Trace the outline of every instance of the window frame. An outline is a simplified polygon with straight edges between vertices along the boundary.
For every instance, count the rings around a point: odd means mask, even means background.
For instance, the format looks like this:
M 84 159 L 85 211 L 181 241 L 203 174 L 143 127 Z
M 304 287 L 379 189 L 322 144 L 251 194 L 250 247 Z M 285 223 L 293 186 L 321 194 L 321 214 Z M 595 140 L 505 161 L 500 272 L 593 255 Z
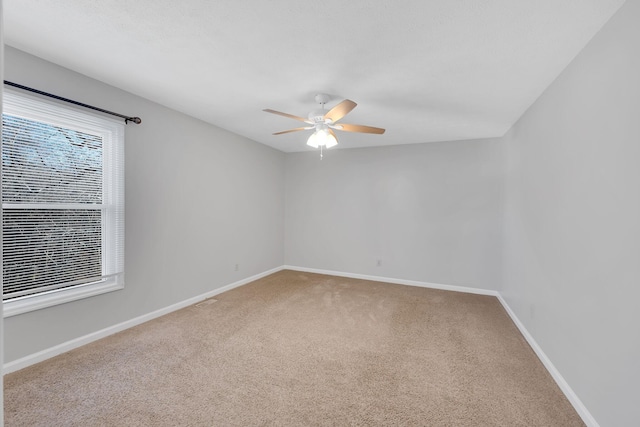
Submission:
M 101 238 L 102 262 L 102 275 L 99 280 L 71 287 L 42 292 L 37 294 L 20 297 L 3 302 L 3 316 L 8 317 L 122 289 L 124 286 L 124 124 L 120 121 L 88 113 L 83 110 L 12 90 L 5 90 L 3 97 L 3 115 L 22 117 L 31 120 L 50 124 L 102 137 L 102 163 L 103 199 L 99 209 L 102 213 L 102 234 Z M 2 213 L 4 219 L 4 209 L 16 203 L 2 203 Z M 46 209 L 46 203 L 42 203 L 43 207 L 38 209 Z M 93 206 L 82 209 L 97 209 Z

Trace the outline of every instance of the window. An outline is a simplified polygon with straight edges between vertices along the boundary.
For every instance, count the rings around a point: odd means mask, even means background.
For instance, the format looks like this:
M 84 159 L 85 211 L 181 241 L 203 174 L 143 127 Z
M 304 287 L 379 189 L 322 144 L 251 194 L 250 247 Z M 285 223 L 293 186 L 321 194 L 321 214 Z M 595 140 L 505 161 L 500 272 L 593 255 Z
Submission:
M 98 117 L 55 103 L 9 91 L 4 93 L 4 113 L 2 117 L 2 222 L 3 244 L 3 300 L 5 317 L 122 288 L 124 284 L 124 124 Z

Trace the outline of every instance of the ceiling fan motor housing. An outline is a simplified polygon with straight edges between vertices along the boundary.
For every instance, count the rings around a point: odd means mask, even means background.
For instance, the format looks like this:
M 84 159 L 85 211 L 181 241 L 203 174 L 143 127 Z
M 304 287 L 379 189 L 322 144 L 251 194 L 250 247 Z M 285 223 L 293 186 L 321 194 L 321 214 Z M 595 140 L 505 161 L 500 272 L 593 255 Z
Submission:
M 320 109 L 319 110 L 315 110 L 309 113 L 308 118 L 313 122 L 317 124 L 318 123 L 322 123 L 326 122 L 324 117 L 327 111 Z
M 316 109 L 309 113 L 308 118 L 316 124 L 322 123 L 326 123 L 325 117 L 326 111 L 324 107 L 326 103 L 330 100 L 330 96 L 326 94 L 320 93 L 315 95 L 315 101 L 321 105 L 321 109 Z

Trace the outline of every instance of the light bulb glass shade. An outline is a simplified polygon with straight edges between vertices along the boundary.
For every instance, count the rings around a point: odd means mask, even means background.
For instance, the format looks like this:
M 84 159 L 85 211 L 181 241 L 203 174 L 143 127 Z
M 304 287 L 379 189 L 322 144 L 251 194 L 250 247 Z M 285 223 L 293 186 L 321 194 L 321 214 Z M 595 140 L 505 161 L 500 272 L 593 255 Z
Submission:
M 338 144 L 337 140 L 336 139 L 332 134 L 328 133 L 325 135 L 327 135 L 325 141 L 325 146 L 326 148 L 330 148 Z
M 314 148 L 318 148 L 319 146 L 318 141 L 317 132 L 315 132 L 311 134 L 307 141 L 307 145 L 308 145 Z
M 317 148 L 321 146 L 328 148 L 335 146 L 337 142 L 336 138 L 325 130 L 317 130 L 308 138 L 307 145 L 308 145 L 314 148 Z

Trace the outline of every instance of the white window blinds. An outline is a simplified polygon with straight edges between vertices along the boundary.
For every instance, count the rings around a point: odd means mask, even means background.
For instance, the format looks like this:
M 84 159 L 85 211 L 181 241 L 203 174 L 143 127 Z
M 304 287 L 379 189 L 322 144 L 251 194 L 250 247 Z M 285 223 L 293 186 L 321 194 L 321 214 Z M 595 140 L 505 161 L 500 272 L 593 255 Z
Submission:
M 124 267 L 124 181 L 123 124 L 29 96 L 7 92 L 4 99 L 4 113 L 2 117 L 2 169 L 3 301 L 23 300 L 36 296 L 61 294 L 82 287 L 85 295 L 87 287 L 98 285 L 103 291 L 105 284 L 110 283 L 122 288 Z

